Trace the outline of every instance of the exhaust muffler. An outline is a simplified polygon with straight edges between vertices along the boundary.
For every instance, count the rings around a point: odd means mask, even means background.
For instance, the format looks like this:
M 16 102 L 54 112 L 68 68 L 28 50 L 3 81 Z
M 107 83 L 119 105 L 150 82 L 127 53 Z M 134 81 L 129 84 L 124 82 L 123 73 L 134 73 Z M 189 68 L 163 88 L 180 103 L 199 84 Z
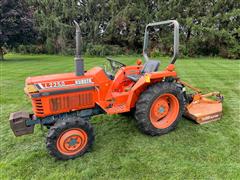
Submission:
M 75 70 L 76 76 L 80 76 L 84 75 L 84 61 L 81 56 L 81 48 L 80 44 L 81 40 L 81 31 L 78 23 L 74 20 L 74 23 L 76 27 L 76 47 L 75 62 L 75 68 L 76 68 Z

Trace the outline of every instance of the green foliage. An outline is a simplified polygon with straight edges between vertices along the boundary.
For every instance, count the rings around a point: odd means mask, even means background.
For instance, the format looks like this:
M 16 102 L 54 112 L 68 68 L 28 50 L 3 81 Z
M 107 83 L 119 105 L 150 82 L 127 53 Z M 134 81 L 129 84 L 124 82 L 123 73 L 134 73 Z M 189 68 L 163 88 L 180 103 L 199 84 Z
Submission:
M 240 21 L 240 4 L 235 0 L 225 1 L 227 0 L 208 1 L 203 0 L 197 2 L 193 1 L 184 8 L 179 13 L 187 12 L 185 19 L 183 17 L 179 20 L 183 28 L 183 32 L 181 42 L 184 42 L 183 46 L 185 46 L 183 52 L 191 56 L 200 54 L 201 55 L 219 55 L 223 57 L 234 58 L 240 58 L 239 53 L 235 50 L 238 49 L 240 38 L 239 29 L 238 25 Z M 184 7 L 185 5 L 183 1 Z M 178 16 L 181 17 L 181 15 Z
M 95 56 L 100 56 L 117 55 L 122 54 L 124 53 L 123 48 L 120 47 L 116 45 L 115 46 L 111 45 L 95 45 L 91 43 L 89 43 L 86 48 L 86 53 L 85 53 L 86 55 Z
M 84 39 L 83 50 L 89 54 L 101 55 L 108 54 L 107 49 L 99 46 L 117 45 L 131 52 L 136 52 L 140 53 L 142 49 L 144 30 L 147 23 L 161 21 L 169 19 L 177 19 L 180 23 L 180 38 L 181 48 L 180 55 L 185 56 L 192 56 L 203 55 L 220 56 L 230 58 L 239 58 L 240 30 L 239 26 L 240 18 L 240 3 L 236 0 L 194 0 L 190 1 L 182 0 L 170 0 L 166 1 L 158 0 L 141 0 L 137 1 L 133 0 L 64 0 L 26 0 L 34 14 L 35 26 L 39 32 L 39 37 L 37 43 L 45 47 L 47 53 L 54 53 L 67 54 L 72 53 L 75 45 L 74 40 L 74 28 L 72 22 L 74 19 L 80 22 L 83 38 Z M 170 33 L 170 27 L 165 28 L 153 28 L 151 31 L 151 43 L 148 50 L 152 55 L 156 54 L 172 55 L 172 33 Z M 92 45 L 97 46 L 92 49 L 85 48 Z
M 12 50 L 14 50 L 14 52 L 24 54 L 42 54 L 47 53 L 47 51 L 44 46 L 40 45 L 22 45 L 24 44 L 20 45 Z
M 27 44 L 31 43 L 36 40 L 35 39 L 36 33 L 33 27 L 32 8 L 27 5 L 25 1 L 26 0 L 1 0 L 0 3 L 0 57 L 1 55 L 0 60 L 3 59 L 3 53 L 4 55 L 3 46 L 11 48 L 18 46 L 20 44 Z
M 34 7 L 35 11 L 34 12 L 34 17 L 36 21 L 36 25 L 34 25 L 38 28 L 41 38 L 42 38 L 40 43 L 44 44 L 45 47 L 48 53 L 52 54 L 55 53 L 60 53 L 65 54 L 69 52 L 68 48 L 73 48 L 74 44 L 73 45 L 74 29 L 71 22 L 77 17 L 77 0 L 61 0 L 63 1 L 55 0 L 28 0 L 28 3 Z
M 45 145 L 45 137 L 47 129 L 42 132 L 40 126 L 35 126 L 35 130 L 34 134 L 15 138 L 9 126 L 9 113 L 16 111 L 27 111 L 31 112 L 31 102 L 28 101 L 23 91 L 25 77 L 47 74 L 70 72 L 74 70 L 73 57 L 69 56 L 43 55 L 14 55 L 10 54 L 5 57 L 9 60 L 1 63 L 2 71 L 0 102 L 1 103 L 0 124 L 0 166 L 1 180 L 8 179 L 84 179 L 188 179 L 240 179 L 240 151 L 239 110 L 240 104 L 239 97 L 240 91 L 239 87 L 240 65 L 240 61 L 234 61 L 211 57 L 205 58 L 180 59 L 177 63 L 177 71 L 182 80 L 186 81 L 195 86 L 201 88 L 205 92 L 220 90 L 225 97 L 223 105 L 224 113 L 222 120 L 203 125 L 198 125 L 191 121 L 183 119 L 175 131 L 165 135 L 157 137 L 152 137 L 142 134 L 137 128 L 133 119 L 115 115 L 111 116 L 105 115 L 93 117 L 90 122 L 93 124 L 96 138 L 92 151 L 77 159 L 66 161 L 56 161 L 47 153 Z M 84 58 L 86 69 L 103 64 L 106 60 L 103 58 L 96 57 L 94 58 Z M 138 57 L 134 56 L 121 56 L 115 58 L 129 65 L 134 64 Z M 164 69 L 169 61 L 167 58 L 161 58 L 161 64 L 160 69 Z

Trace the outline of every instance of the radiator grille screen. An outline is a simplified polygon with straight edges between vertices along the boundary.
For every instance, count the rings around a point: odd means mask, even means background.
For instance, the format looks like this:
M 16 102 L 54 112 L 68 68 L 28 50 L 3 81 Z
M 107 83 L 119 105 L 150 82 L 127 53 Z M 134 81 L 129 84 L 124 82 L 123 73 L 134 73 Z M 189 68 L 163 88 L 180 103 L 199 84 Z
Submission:
M 93 97 L 93 93 L 91 92 L 88 92 L 84 93 L 80 93 L 82 94 L 63 96 L 54 98 L 50 98 L 49 100 L 50 106 L 50 110 L 53 112 L 66 110 L 77 109 L 85 108 L 90 107 L 94 105 Z
M 37 115 L 41 115 L 44 114 L 44 111 L 41 99 L 34 99 L 33 102 L 33 106 L 34 110 Z

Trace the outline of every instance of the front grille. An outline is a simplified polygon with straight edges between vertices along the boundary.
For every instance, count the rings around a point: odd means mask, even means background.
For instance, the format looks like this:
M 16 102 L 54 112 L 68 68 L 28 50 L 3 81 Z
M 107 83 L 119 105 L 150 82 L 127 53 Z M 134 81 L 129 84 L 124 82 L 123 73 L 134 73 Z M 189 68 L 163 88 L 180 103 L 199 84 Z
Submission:
M 51 112 L 55 112 L 68 110 L 85 108 L 90 107 L 92 107 L 94 104 L 93 97 L 93 93 L 91 92 L 87 92 L 85 93 L 77 94 L 73 95 L 63 96 L 52 98 L 49 99 L 50 109 Z
M 44 111 L 41 99 L 33 99 L 33 109 L 37 116 L 38 115 L 43 115 L 44 113 Z

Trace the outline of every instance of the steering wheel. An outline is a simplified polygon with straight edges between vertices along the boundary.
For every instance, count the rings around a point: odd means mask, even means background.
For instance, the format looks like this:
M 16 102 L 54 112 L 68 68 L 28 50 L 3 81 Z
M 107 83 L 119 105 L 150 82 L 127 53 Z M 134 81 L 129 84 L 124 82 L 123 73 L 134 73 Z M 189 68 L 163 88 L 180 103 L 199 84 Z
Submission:
M 126 66 L 126 65 L 120 62 L 109 57 L 107 57 L 107 59 L 109 62 L 111 69 L 111 71 L 115 74 L 119 68 L 120 69 L 122 67 Z

